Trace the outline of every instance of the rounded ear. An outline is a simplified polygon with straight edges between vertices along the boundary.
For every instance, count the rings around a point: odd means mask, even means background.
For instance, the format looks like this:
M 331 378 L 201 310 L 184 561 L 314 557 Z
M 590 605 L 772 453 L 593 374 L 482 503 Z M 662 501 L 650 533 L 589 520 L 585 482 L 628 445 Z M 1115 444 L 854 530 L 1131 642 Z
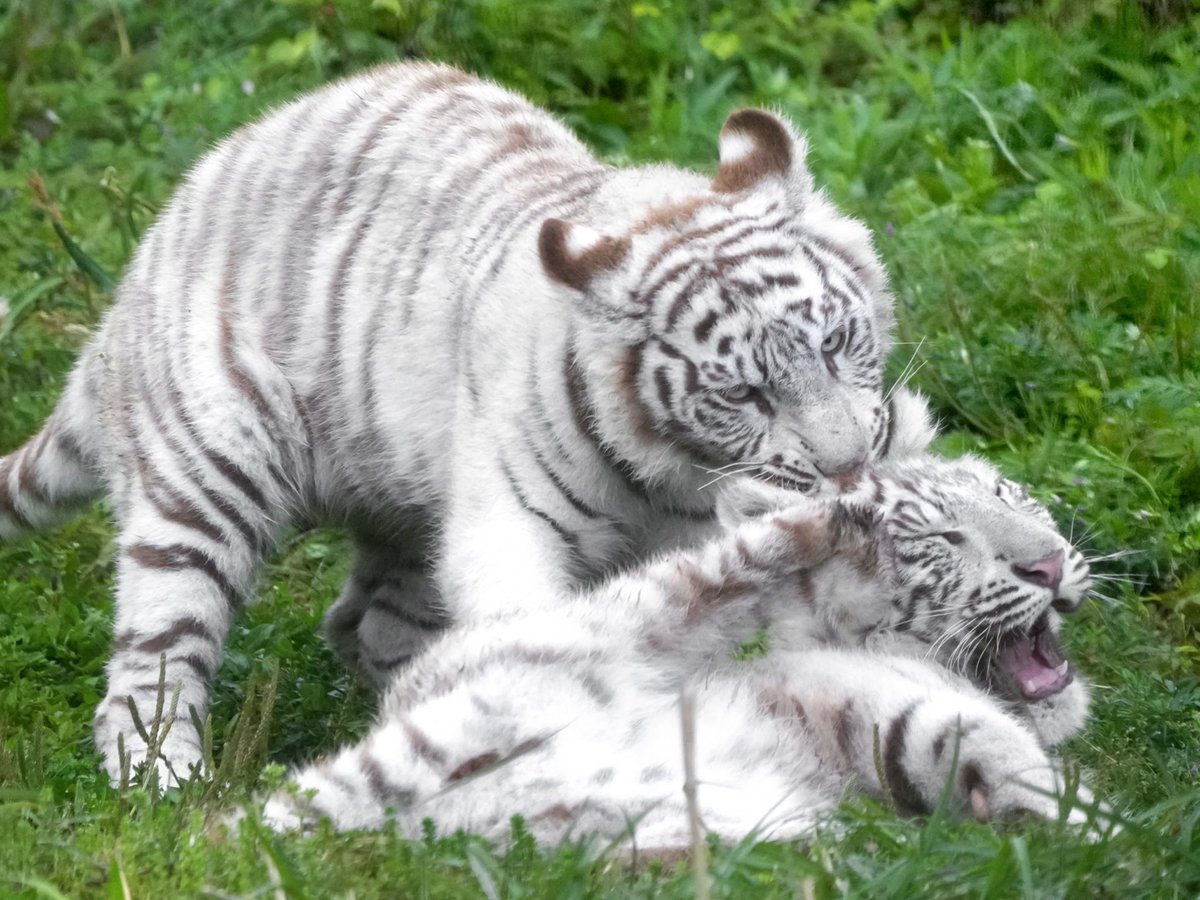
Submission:
M 736 110 L 726 120 L 719 137 L 720 166 L 712 185 L 714 192 L 735 193 L 752 189 L 766 179 L 779 178 L 801 196 L 813 192 L 812 179 L 805 163 L 807 144 L 788 120 L 764 110 L 748 108 Z
M 538 251 L 545 272 L 551 279 L 583 292 L 597 275 L 617 269 L 628 254 L 631 245 L 628 237 L 615 238 L 601 234 L 588 227 L 552 218 L 543 222 L 539 236 Z
M 722 528 L 728 530 L 743 522 L 783 509 L 814 502 L 804 494 L 750 477 L 729 478 L 722 486 L 717 497 L 716 508 L 718 521 Z
M 889 428 L 889 437 L 881 454 L 884 459 L 897 460 L 919 456 L 928 453 L 930 445 L 937 436 L 937 427 L 926 399 L 916 391 L 903 387 L 894 388 L 888 404 Z

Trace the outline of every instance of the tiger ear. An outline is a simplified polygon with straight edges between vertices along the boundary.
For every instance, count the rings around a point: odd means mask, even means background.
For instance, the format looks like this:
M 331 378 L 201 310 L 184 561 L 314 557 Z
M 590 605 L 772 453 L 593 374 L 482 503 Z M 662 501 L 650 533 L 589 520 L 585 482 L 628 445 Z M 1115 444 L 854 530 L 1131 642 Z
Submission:
M 628 237 L 616 238 L 602 234 L 585 226 L 551 218 L 544 221 L 539 234 L 538 251 L 545 272 L 551 279 L 579 291 L 585 291 L 596 276 L 618 269 L 629 253 L 630 241 Z
M 812 179 L 805 162 L 807 143 L 790 122 L 782 117 L 760 109 L 747 108 L 736 110 L 729 115 L 720 133 L 719 142 L 720 165 L 712 186 L 713 190 L 722 193 L 736 193 L 750 190 L 769 179 L 781 179 L 796 195 L 805 196 L 813 191 Z

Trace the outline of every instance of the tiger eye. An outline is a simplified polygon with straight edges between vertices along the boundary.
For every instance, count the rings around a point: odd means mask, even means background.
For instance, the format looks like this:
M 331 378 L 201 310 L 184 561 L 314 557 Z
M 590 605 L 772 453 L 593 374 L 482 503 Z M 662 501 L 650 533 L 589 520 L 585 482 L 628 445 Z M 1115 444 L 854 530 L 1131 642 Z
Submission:
M 743 384 L 721 390 L 719 393 L 725 399 L 732 402 L 739 403 L 746 402 L 752 399 L 757 393 L 757 389 L 752 386 Z
M 821 345 L 822 353 L 829 354 L 835 353 L 843 347 L 846 339 L 846 331 L 844 327 L 839 327 L 826 336 Z

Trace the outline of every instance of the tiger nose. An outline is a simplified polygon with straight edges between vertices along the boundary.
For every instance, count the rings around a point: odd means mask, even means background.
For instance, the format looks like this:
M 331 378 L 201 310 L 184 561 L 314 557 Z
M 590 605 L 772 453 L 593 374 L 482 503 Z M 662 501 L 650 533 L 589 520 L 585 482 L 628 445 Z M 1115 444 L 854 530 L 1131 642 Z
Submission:
M 853 463 L 827 472 L 823 467 L 817 467 L 822 476 L 836 483 L 841 492 L 847 492 L 853 489 L 858 483 L 865 468 L 861 463 Z
M 1014 563 L 1011 568 L 1017 576 L 1033 584 L 1056 591 L 1062 579 L 1064 555 L 1063 550 L 1059 550 L 1049 556 L 1031 563 L 1025 564 Z

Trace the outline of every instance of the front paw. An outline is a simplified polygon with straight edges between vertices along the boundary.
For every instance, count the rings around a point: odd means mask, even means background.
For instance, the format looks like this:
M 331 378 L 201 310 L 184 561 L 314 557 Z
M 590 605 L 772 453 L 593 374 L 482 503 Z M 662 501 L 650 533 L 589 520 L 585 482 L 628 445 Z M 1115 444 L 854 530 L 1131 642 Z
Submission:
M 157 787 L 163 790 L 178 786 L 202 773 L 204 769 L 200 739 L 191 723 L 172 717 L 159 725 L 152 722 L 148 731 L 142 719 L 140 729 L 128 711 L 127 701 L 106 705 L 106 712 L 97 715 L 94 724 L 94 737 L 97 748 L 104 758 L 104 768 L 114 786 L 135 782 L 145 785 L 149 784 L 151 772 L 155 772 Z M 151 739 L 149 744 L 142 734 Z
M 1072 795 L 1057 763 L 1048 756 L 1030 726 L 977 698 L 961 698 L 953 705 L 935 702 L 913 708 L 907 717 L 898 718 L 889 731 L 883 749 L 884 774 L 899 805 L 932 810 L 948 790 L 952 805 L 980 821 L 1016 818 L 1030 815 L 1049 820 L 1063 819 L 1063 797 L 1072 797 L 1064 819 L 1072 824 L 1084 824 L 1090 819 L 1086 808 L 1095 804 L 1090 792 L 1080 786 Z
M 971 815 L 979 821 L 1012 820 L 1030 816 L 1055 821 L 1063 818 L 1064 805 L 1066 809 L 1065 822 L 1082 826 L 1088 822 L 1087 809 L 1095 806 L 1094 796 L 1084 785 L 1075 785 L 1069 790 L 1060 768 L 1052 761 L 1043 759 L 1023 768 L 989 771 L 973 762 L 967 762 L 959 769 L 959 777 Z

